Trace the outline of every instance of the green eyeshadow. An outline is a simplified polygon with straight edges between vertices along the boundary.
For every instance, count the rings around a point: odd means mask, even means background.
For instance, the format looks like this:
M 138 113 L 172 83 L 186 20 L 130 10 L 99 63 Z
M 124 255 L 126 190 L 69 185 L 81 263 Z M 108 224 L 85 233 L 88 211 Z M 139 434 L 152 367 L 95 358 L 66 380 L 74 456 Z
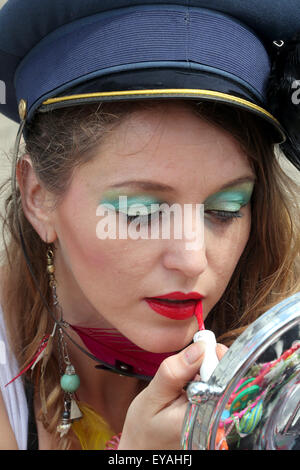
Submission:
M 210 210 L 235 212 L 240 210 L 244 206 L 248 204 L 251 198 L 253 190 L 254 184 L 253 182 L 247 182 L 238 186 L 225 189 L 207 198 L 204 204 L 206 211 Z
M 119 195 L 114 195 L 110 194 L 103 198 L 100 202 L 101 205 L 112 205 L 116 211 L 125 213 L 128 215 L 135 215 L 150 214 L 151 212 L 151 205 L 160 205 L 161 201 L 151 197 L 147 196 L 126 196 L 118 194 Z M 158 207 L 154 208 L 157 210 Z

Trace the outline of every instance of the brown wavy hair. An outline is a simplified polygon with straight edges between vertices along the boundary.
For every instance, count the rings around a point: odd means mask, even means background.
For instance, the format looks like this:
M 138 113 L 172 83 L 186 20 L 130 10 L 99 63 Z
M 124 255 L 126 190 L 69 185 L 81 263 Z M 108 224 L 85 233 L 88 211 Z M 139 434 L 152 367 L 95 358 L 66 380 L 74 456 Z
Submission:
M 224 294 L 207 318 L 206 327 L 214 331 L 219 341 L 229 346 L 247 326 L 272 306 L 299 290 L 299 255 L 300 249 L 299 225 L 298 186 L 283 172 L 275 154 L 268 126 L 255 115 L 225 105 L 187 101 L 186 105 L 191 107 L 197 115 L 225 129 L 234 136 L 248 156 L 257 178 L 252 198 L 252 227 L 248 242 Z M 27 130 L 26 143 L 19 156 L 29 154 L 38 178 L 45 188 L 57 196 L 57 204 L 66 193 L 75 168 L 94 158 L 96 148 L 108 132 L 137 107 L 151 107 L 160 105 L 160 101 L 145 102 L 97 104 L 66 108 L 38 114 Z M 20 193 L 17 187 L 16 196 L 18 210 L 14 208 L 12 191 L 6 192 L 5 211 L 3 222 L 3 236 L 5 247 L 3 254 L 4 276 L 2 287 L 2 306 L 12 347 L 21 369 L 29 363 L 45 333 L 51 333 L 54 321 L 44 307 L 27 265 L 20 242 L 17 220 L 18 216 L 30 262 L 39 287 L 51 308 L 52 304 L 46 269 L 46 254 L 48 246 L 39 236 L 24 215 Z M 46 429 L 55 436 L 55 430 L 62 413 L 63 397 L 59 384 L 60 377 L 56 354 L 52 354 L 48 362 L 44 383 L 48 411 L 39 413 Z M 40 372 L 37 366 L 29 378 L 34 385 L 37 394 L 41 386 Z M 70 446 L 71 438 L 61 439 L 59 446 L 64 449 Z M 3 192 L 10 182 L 10 178 L 2 187 Z

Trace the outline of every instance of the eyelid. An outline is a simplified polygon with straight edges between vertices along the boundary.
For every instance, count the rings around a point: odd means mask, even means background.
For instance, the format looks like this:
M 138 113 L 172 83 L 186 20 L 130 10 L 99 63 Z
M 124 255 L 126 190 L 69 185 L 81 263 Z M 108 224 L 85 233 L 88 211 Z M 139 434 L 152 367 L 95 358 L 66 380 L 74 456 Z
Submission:
M 237 210 L 246 205 L 250 202 L 252 195 L 253 190 L 247 192 L 243 191 L 231 190 L 232 191 L 221 192 L 211 196 L 204 202 L 205 209 L 206 208 L 222 209 L 223 207 L 226 211 L 226 205 L 236 206 Z
M 152 203 L 148 205 L 142 204 L 135 204 L 131 205 L 128 209 L 127 214 L 132 216 L 137 215 L 141 216 L 144 215 L 148 215 L 157 212 L 159 208 L 160 204 L 158 203 Z
M 235 212 L 240 210 L 245 204 L 236 202 L 222 201 L 214 201 L 213 203 L 206 205 L 205 203 L 204 208 L 205 211 L 211 210 L 210 211 L 216 210 L 214 211 L 220 211 Z
M 133 202 L 130 202 L 130 197 L 125 201 L 117 199 L 113 200 L 108 200 L 106 199 L 101 202 L 101 205 L 105 206 L 109 209 L 113 209 L 117 212 L 119 212 L 130 215 L 136 215 L 135 212 L 139 212 L 139 215 L 147 214 L 156 212 L 162 203 L 161 201 L 156 200 L 148 198 L 142 197 L 140 202 L 135 199 Z

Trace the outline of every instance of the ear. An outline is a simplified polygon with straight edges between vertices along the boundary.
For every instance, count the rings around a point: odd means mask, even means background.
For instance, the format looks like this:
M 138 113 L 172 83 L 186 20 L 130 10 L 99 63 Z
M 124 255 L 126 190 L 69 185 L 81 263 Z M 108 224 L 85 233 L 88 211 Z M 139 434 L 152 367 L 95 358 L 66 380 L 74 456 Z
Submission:
M 17 164 L 16 175 L 20 190 L 23 210 L 27 219 L 39 235 L 41 239 L 47 243 L 51 243 L 56 240 L 57 236 L 52 223 L 52 214 L 51 207 L 53 206 L 54 196 L 42 186 L 38 179 L 34 170 L 32 162 L 29 155 L 24 155 Z

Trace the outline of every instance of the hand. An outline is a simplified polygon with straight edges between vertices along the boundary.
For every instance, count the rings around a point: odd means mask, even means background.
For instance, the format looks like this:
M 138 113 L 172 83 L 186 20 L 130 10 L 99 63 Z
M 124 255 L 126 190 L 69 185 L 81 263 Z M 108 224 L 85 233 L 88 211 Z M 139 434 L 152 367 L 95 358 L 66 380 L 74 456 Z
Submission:
M 163 361 L 152 381 L 132 402 L 128 410 L 125 421 L 118 450 L 147 450 L 168 450 L 172 449 L 176 450 L 180 449 L 181 433 L 188 401 L 183 387 L 198 374 L 204 356 L 205 346 L 203 342 L 198 342 L 190 345 L 178 354 L 169 357 Z M 216 350 L 219 361 L 223 356 L 228 348 L 218 343 Z

